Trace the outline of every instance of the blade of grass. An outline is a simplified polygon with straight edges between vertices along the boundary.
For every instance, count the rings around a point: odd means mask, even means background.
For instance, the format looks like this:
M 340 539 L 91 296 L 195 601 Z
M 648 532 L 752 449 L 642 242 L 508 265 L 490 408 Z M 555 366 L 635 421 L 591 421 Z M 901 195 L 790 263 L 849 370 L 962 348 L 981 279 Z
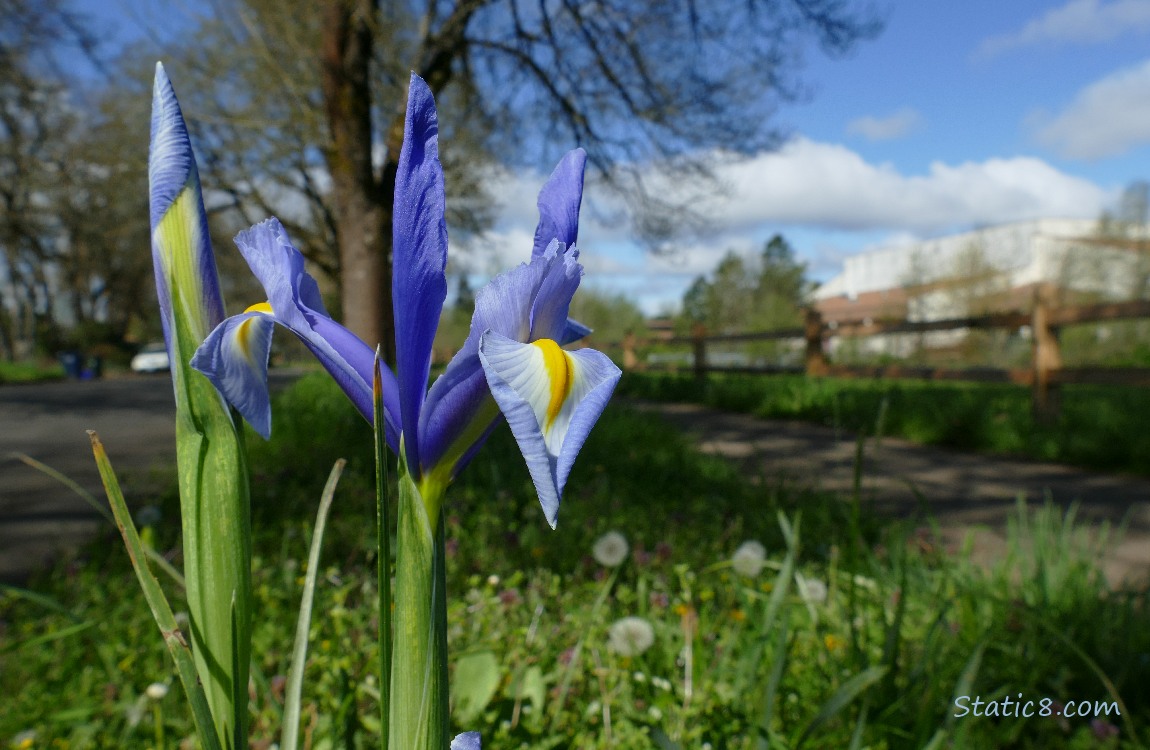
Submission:
M 390 728 L 389 720 L 392 656 L 392 623 L 391 560 L 390 542 L 391 526 L 385 427 L 381 374 L 382 358 L 377 346 L 373 368 L 373 417 L 376 493 L 378 606 L 379 610 L 379 656 L 381 744 L 380 750 L 388 750 Z
M 71 490 L 111 524 L 115 525 L 116 521 L 110 510 L 91 493 L 69 477 L 50 466 L 39 461 L 23 453 L 15 452 L 10 455 L 32 468 L 46 475 L 64 485 Z
M 794 746 L 798 750 L 816 730 L 827 723 L 864 691 L 869 687 L 883 678 L 887 671 L 887 667 L 881 666 L 867 669 L 846 681 L 833 696 L 824 703 L 814 718 L 804 729 Z
M 66 617 L 76 623 L 81 622 L 80 618 L 71 612 L 64 606 L 54 599 L 41 593 L 8 584 L 0 583 L 0 593 L 5 593 L 13 597 L 27 600 Z
M 333 500 L 335 488 L 346 464 L 345 459 L 339 459 L 334 464 L 322 494 L 313 531 L 295 636 L 292 659 L 290 664 L 285 692 L 281 744 L 282 750 L 297 750 L 301 711 L 303 675 L 305 670 L 312 610 L 320 560 L 320 552 L 328 514 Z
M 10 455 L 36 470 L 59 482 L 70 489 L 111 524 L 116 526 L 116 520 L 111 512 L 90 492 L 66 475 L 50 466 L 39 461 L 23 453 L 15 452 Z M 144 554 L 153 562 L 181 588 L 185 587 L 184 576 L 151 546 L 144 545 Z
M 77 623 L 56 631 L 39 635 L 25 640 L 11 643 L 0 649 L 0 654 L 5 654 L 29 647 L 36 646 L 53 641 L 63 639 L 84 631 L 96 625 L 95 620 Z
M 757 750 L 767 750 L 769 743 L 768 739 L 771 729 L 778 690 L 785 668 L 789 651 L 789 642 L 787 637 L 789 618 L 784 617 L 781 621 L 774 658 L 763 700 L 763 715 L 760 721 L 760 733 L 756 745 Z
M 611 573 L 594 601 L 587 618 L 587 626 L 581 629 L 581 634 L 572 651 L 572 655 L 565 668 L 560 684 L 558 699 L 554 704 L 552 716 L 553 721 L 557 720 L 566 700 L 574 674 L 579 662 L 585 639 L 590 631 L 590 625 L 597 621 L 597 615 L 605 602 L 618 576 L 619 568 L 615 568 Z
M 207 750 L 222 750 L 214 725 L 201 679 L 197 672 L 191 651 L 178 626 L 170 606 L 157 580 L 148 567 L 144 550 L 114 471 L 96 432 L 89 429 L 88 433 L 104 487 L 117 525 L 125 542 L 130 559 L 154 618 L 175 663 L 176 669 L 192 709 L 193 719 L 200 739 Z
M 1034 616 L 1034 622 L 1064 645 L 1079 657 L 1083 662 L 1095 675 L 1103 685 L 1119 708 L 1126 731 L 1131 741 L 1137 746 L 1139 745 L 1138 735 L 1130 718 L 1130 713 L 1113 682 L 1095 660 L 1064 634 L 1044 621 L 1040 617 Z

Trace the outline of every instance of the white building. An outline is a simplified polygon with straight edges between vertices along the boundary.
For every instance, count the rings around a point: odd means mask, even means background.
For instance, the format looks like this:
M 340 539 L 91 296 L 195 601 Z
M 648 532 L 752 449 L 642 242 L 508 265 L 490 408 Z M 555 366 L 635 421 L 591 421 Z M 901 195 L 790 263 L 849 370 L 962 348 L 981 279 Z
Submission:
M 879 320 L 936 320 L 968 316 L 992 311 L 1029 310 L 1037 285 L 1051 283 L 1063 289 L 1118 299 L 1139 293 L 1134 287 L 1150 270 L 1139 268 L 1148 262 L 1141 254 L 1097 239 L 1097 221 L 1077 219 L 1041 219 L 998 226 L 874 250 L 845 259 L 842 272 L 818 288 L 813 295 L 815 306 L 828 322 Z M 900 354 L 910 343 L 906 335 L 868 338 L 866 348 L 874 352 Z M 930 346 L 947 346 L 963 338 L 964 331 L 929 334 Z

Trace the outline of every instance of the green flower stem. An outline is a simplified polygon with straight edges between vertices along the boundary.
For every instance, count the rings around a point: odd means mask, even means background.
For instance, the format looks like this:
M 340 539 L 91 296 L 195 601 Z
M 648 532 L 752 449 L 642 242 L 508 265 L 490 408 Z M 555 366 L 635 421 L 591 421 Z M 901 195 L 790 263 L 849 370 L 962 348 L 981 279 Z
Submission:
M 248 717 L 248 684 L 250 659 L 251 551 L 249 479 L 241 419 L 230 411 L 207 378 L 187 365 L 199 343 L 182 316 L 176 315 L 172 341 L 175 357 L 173 376 L 177 407 L 176 422 L 177 464 L 180 490 L 186 591 L 191 624 L 192 649 L 211 710 L 220 744 L 226 748 L 246 744 Z M 180 310 L 184 290 L 172 282 L 174 308 Z
M 445 554 L 443 521 L 438 513 L 434 523 L 427 515 L 425 503 L 428 499 L 437 508 L 440 498 L 423 498 L 408 472 L 401 449 L 399 464 L 399 499 L 393 648 L 392 653 L 389 742 L 391 748 L 410 750 L 442 750 L 448 747 L 449 737 Z

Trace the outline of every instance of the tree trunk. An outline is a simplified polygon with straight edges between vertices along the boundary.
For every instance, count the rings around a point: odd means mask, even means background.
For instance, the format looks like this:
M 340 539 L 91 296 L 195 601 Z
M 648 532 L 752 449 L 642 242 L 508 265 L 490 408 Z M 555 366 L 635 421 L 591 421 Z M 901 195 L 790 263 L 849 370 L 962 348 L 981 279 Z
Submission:
M 391 213 L 386 193 L 376 181 L 372 164 L 372 137 L 370 71 L 377 6 L 375 0 L 339 0 L 326 5 L 323 35 L 323 95 L 330 138 L 326 159 L 331 176 L 339 256 L 343 324 L 370 345 L 381 345 L 386 360 L 394 361 L 394 339 L 391 290 L 390 239 Z

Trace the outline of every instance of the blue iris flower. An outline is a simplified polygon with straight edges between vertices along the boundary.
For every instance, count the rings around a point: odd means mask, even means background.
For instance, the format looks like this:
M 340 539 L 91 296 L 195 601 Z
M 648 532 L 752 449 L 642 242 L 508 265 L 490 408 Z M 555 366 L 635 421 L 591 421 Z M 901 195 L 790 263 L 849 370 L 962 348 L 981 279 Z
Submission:
M 538 201 L 540 217 L 530 261 L 499 276 L 478 292 L 468 340 L 428 391 L 432 346 L 446 294 L 447 239 L 442 168 L 438 158 L 438 124 L 433 96 L 424 81 L 413 74 L 395 188 L 393 254 L 393 293 L 396 334 L 396 372 L 381 365 L 386 435 L 392 450 L 401 451 L 407 467 L 429 506 L 438 509 L 438 499 L 500 421 L 505 417 L 525 458 L 548 521 L 554 527 L 563 489 L 575 458 L 618 381 L 621 372 L 604 354 L 588 349 L 569 351 L 560 348 L 590 332 L 567 315 L 583 272 L 575 245 L 585 160 L 582 149 L 567 153 L 542 189 Z M 266 439 L 270 434 L 271 420 L 267 383 L 267 361 L 274 323 L 293 331 L 329 371 L 367 420 L 372 418 L 371 384 L 374 350 L 328 316 L 315 283 L 279 221 L 270 219 L 236 236 L 237 246 L 267 293 L 267 301 L 221 323 L 205 340 L 192 362 Z

